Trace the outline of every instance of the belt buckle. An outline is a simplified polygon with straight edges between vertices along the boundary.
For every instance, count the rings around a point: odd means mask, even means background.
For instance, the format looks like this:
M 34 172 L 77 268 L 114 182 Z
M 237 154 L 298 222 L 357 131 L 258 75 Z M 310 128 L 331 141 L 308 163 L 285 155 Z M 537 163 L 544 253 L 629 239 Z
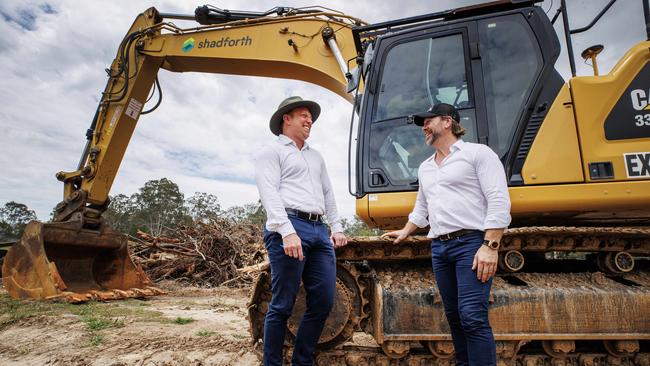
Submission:
M 314 213 L 309 212 L 309 215 L 308 220 L 313 221 L 318 221 L 318 215 L 316 214 L 312 214 Z M 312 217 L 313 215 L 313 219 Z

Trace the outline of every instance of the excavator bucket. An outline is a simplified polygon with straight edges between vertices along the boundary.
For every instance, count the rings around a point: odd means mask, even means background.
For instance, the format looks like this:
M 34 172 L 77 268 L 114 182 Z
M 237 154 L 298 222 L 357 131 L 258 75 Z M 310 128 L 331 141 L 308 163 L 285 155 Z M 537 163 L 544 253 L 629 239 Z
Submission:
M 12 298 L 59 299 L 70 302 L 81 302 L 94 299 L 103 300 L 151 296 L 164 293 L 159 289 L 151 286 L 151 281 L 141 268 L 133 263 L 129 255 L 126 236 L 112 230 L 105 225 L 98 231 L 80 228 L 78 224 L 74 222 L 44 224 L 34 220 L 26 226 L 22 239 L 11 247 L 6 256 L 2 267 L 3 285 Z

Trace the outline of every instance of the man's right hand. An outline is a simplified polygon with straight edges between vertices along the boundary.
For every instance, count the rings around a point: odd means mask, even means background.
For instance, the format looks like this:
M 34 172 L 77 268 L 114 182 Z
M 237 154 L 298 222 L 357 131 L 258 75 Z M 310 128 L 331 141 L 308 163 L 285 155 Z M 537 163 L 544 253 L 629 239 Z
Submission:
M 381 236 L 382 239 L 386 239 L 395 238 L 394 242 L 392 243 L 397 244 L 406 238 L 411 233 L 404 228 L 399 230 L 387 232 L 382 235 Z
M 304 259 L 302 249 L 301 240 L 296 233 L 292 233 L 283 238 L 283 246 L 285 254 L 289 256 L 300 260 L 301 261 Z

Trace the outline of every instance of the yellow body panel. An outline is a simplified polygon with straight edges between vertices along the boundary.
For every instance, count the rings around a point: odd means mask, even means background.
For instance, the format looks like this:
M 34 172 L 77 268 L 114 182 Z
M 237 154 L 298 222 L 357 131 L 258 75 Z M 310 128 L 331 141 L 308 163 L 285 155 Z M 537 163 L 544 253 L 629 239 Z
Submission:
M 579 182 L 584 181 L 580 151 L 568 84 L 565 84 L 554 101 L 539 130 L 532 145 L 522 169 L 522 177 L 525 185 L 536 184 L 562 183 Z
M 650 59 L 650 41 L 642 42 L 630 49 L 608 75 L 583 77 L 577 77 L 570 80 L 571 91 L 573 99 L 583 160 L 583 166 L 586 180 L 590 181 L 588 170 L 588 163 L 612 161 L 614 170 L 614 180 L 628 180 L 623 153 L 650 151 L 650 142 L 646 139 L 606 140 L 603 124 L 613 107 L 621 97 L 626 89 L 641 69 Z
M 520 220 L 538 219 L 542 220 L 550 216 L 557 218 L 563 217 L 577 219 L 616 219 L 646 217 L 650 216 L 650 181 L 628 181 L 624 182 L 607 182 L 587 184 L 570 184 L 539 186 L 509 187 L 512 206 L 511 213 L 515 224 Z M 396 192 L 394 193 L 370 194 L 356 200 L 357 214 L 363 219 L 374 224 L 383 229 L 395 229 L 403 226 L 414 205 L 417 192 Z
M 322 20 L 297 17 L 275 21 L 193 32 L 188 32 L 183 35 L 167 34 L 157 37 L 156 42 L 145 48 L 144 53 L 154 56 L 162 55 L 166 58 L 162 68 L 175 72 L 199 72 L 253 76 L 260 76 L 307 81 L 324 87 L 351 101 L 351 97 L 346 91 L 347 84 L 333 54 L 321 38 L 321 31 L 327 24 L 338 31 L 336 35 L 337 44 L 345 61 L 356 56 L 351 29 L 348 25 L 331 21 L 327 23 Z M 187 41 L 195 45 L 189 50 L 183 50 Z M 291 46 L 289 40 L 296 44 L 297 49 Z M 162 47 L 157 44 L 164 43 Z

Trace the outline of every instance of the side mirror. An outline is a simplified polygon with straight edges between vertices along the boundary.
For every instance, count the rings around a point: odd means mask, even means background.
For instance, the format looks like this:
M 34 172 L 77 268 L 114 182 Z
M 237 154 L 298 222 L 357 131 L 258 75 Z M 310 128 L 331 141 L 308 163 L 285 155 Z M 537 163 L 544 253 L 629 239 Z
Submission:
M 358 67 L 356 67 L 349 72 L 348 72 L 346 76 L 348 80 L 347 89 L 346 88 L 347 93 L 351 93 L 353 91 L 358 88 L 360 79 L 361 71 Z

